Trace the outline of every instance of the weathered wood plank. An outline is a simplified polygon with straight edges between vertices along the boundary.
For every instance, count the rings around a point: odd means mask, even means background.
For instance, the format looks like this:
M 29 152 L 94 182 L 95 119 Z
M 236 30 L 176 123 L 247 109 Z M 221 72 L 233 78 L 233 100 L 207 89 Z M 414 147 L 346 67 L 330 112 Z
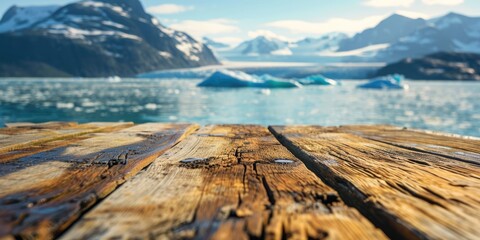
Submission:
M 68 144 L 73 141 L 90 137 L 92 133 L 115 131 L 126 127 L 133 126 L 133 123 L 91 123 L 79 125 L 75 123 L 64 122 L 51 122 L 53 123 L 37 124 L 28 124 L 24 123 L 19 125 L 15 124 L 6 128 L 0 129 L 0 163 L 4 163 L 25 156 Z
M 47 122 L 41 123 L 21 122 L 15 122 L 13 123 L 5 123 L 5 127 L 8 128 L 15 128 L 36 129 L 57 129 L 61 128 L 78 126 L 78 122 Z
M 270 129 L 284 145 L 341 194 L 342 198 L 359 209 L 393 238 L 418 239 L 477 239 L 480 234 L 479 226 L 480 220 L 480 169 L 475 165 L 442 157 L 401 148 L 357 136 L 330 128 L 312 127 L 270 127 Z
M 403 128 L 391 126 L 342 126 L 338 128 L 334 127 L 326 128 L 332 131 L 347 132 L 366 138 L 386 143 L 405 148 L 434 154 L 475 164 L 480 165 L 480 140 L 478 139 L 444 135 L 431 133 L 425 131 L 415 130 L 411 130 Z
M 196 125 L 182 124 L 143 124 L 111 133 L 102 133 L 90 138 L 62 147 L 43 152 L 19 159 L 2 165 L 0 169 L 0 237 L 40 238 L 38 239 L 51 238 L 65 229 L 84 211 L 109 194 L 117 187 L 149 164 L 157 157 L 196 129 Z
M 84 239 L 88 238 L 101 239 L 117 238 L 122 239 L 152 238 L 161 239 L 248 239 L 252 238 L 279 239 L 287 238 L 294 239 L 385 239 L 384 235 L 354 209 L 345 205 L 336 193 L 311 172 L 273 137 L 263 126 L 210 126 L 203 128 L 196 134 L 190 136 L 156 160 L 147 169 L 125 184 L 85 215 L 63 235 L 61 239 Z

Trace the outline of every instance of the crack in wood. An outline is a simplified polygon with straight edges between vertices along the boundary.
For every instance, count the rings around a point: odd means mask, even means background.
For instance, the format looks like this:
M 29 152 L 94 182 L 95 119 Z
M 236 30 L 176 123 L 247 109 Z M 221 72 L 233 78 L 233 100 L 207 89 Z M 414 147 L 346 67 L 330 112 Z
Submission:
M 447 157 L 428 151 L 418 151 L 397 146 L 366 138 L 351 135 L 349 130 L 332 128 L 312 127 L 269 127 L 269 129 L 281 143 L 306 164 L 308 168 L 338 192 L 343 200 L 349 205 L 356 208 L 373 223 L 380 228 L 393 239 L 469 238 L 476 235 L 464 222 L 469 221 L 470 226 L 479 219 L 471 214 L 473 202 L 478 202 L 478 195 L 462 192 L 462 184 L 456 189 L 452 188 L 452 181 L 469 177 L 471 182 L 477 182 L 475 176 L 479 171 L 474 167 L 463 162 L 456 162 L 455 158 Z M 333 165 L 327 164 L 319 159 L 325 156 L 334 157 L 340 163 Z M 458 199 L 464 199 L 460 205 Z M 456 225 L 456 231 L 451 227 Z M 449 148 L 435 148 L 444 150 Z M 450 193 L 445 189 L 452 189 Z M 458 225 L 461 218 L 462 225 Z M 466 149 L 472 145 L 466 145 Z
M 327 186 L 310 171 L 272 136 L 265 127 L 257 126 L 220 125 L 203 127 L 197 134 L 191 135 L 158 159 L 146 170 L 120 188 L 89 213 L 64 235 L 64 239 L 81 238 L 85 236 L 95 236 L 99 238 L 146 238 L 185 239 L 280 239 L 289 237 L 297 239 L 320 239 L 331 235 L 351 239 L 363 238 L 368 239 L 385 239 L 384 235 L 354 209 L 347 207 L 333 190 Z M 208 161 L 198 161 L 194 159 L 208 159 Z M 135 196 L 143 196 L 140 202 Z M 92 235 L 91 231 L 96 231 L 99 235 Z M 278 162 L 274 160 L 289 160 Z

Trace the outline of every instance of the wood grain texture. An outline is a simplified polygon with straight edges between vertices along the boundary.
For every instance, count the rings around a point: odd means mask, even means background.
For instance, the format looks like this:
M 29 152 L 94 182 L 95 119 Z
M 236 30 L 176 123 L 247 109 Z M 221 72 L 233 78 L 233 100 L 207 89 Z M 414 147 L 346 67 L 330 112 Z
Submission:
M 52 122 L 35 123 L 27 122 L 23 122 L 5 123 L 5 127 L 8 128 L 12 128 L 37 129 L 58 129 L 68 127 L 73 127 L 78 126 L 78 122 L 58 122 L 54 121 Z
M 64 146 L 18 159 L 14 161 L 2 164 L 0 170 L 0 237 L 29 238 L 47 239 L 55 236 L 64 230 L 86 210 L 110 193 L 121 184 L 152 162 L 153 160 L 197 128 L 197 125 L 181 124 L 144 124 L 110 133 L 97 133 L 93 137 Z
M 133 126 L 133 123 L 107 123 L 109 122 L 97 123 L 79 124 L 67 122 L 48 122 L 50 123 L 36 124 L 27 123 L 15 124 L 9 124 L 7 128 L 0 129 L 0 163 L 4 163 L 29 155 L 62 146 L 84 139 L 91 137 L 94 133 L 115 131 L 124 128 Z
M 480 139 L 461 137 L 453 135 L 434 133 L 430 133 L 425 131 L 389 126 L 343 126 L 339 127 L 334 127 L 324 128 L 332 131 L 345 132 L 351 133 L 362 137 L 405 148 L 434 154 L 478 165 L 480 165 Z
M 85 215 L 64 234 L 60 239 L 258 239 L 385 239 L 385 235 L 377 229 L 356 210 L 345 205 L 336 192 L 326 185 L 275 139 L 264 127 L 252 126 L 223 125 L 205 127 L 195 134 L 191 135 L 157 159 L 144 171 L 118 189 Z
M 338 191 L 344 199 L 361 211 L 393 238 L 414 239 L 478 239 L 480 232 L 479 226 L 480 222 L 480 170 L 478 166 L 449 158 L 418 151 L 413 151 L 346 133 L 345 129 L 327 128 L 308 126 L 297 127 L 270 127 L 270 129 L 284 145 L 305 163 L 331 186 Z M 472 145 L 470 151 L 478 151 L 478 146 Z

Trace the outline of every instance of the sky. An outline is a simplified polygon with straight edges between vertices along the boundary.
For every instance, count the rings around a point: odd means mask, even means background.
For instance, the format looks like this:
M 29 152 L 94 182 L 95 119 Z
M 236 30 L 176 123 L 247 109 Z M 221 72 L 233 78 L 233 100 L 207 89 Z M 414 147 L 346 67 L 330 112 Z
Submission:
M 330 32 L 343 32 L 352 34 L 374 26 L 383 19 L 394 13 L 416 18 L 418 17 L 429 18 L 440 16 L 450 12 L 455 12 L 472 16 L 480 16 L 480 0 L 335 0 L 238 0 L 234 1 L 218 0 L 141 0 L 147 11 L 158 18 L 165 25 L 175 29 L 185 31 L 198 39 L 205 36 L 218 41 L 234 45 L 251 38 L 261 35 L 276 37 L 286 40 L 297 40 L 307 37 L 317 37 Z M 15 4 L 19 6 L 44 5 L 60 5 L 76 1 L 68 0 L 42 0 L 40 4 L 38 0 L 0 0 L 0 11 L 4 12 L 11 6 Z

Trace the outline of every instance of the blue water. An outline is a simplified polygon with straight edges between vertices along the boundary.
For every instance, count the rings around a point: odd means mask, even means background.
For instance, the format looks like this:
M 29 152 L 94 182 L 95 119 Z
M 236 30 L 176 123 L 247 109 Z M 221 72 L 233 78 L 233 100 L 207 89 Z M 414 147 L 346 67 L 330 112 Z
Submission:
M 120 82 L 112 82 L 102 79 L 92 80 L 74 79 L 0 79 L 0 125 L 9 122 L 75 121 L 80 122 L 100 121 L 167 122 L 194 122 L 202 124 L 225 123 L 247 123 L 268 125 L 279 124 L 305 124 L 328 125 L 355 124 L 389 124 L 475 136 L 480 136 L 480 83 L 470 82 L 407 82 L 410 86 L 409 91 L 384 91 L 355 89 L 363 81 L 343 81 L 343 85 L 334 87 L 312 86 L 296 89 L 259 90 L 255 89 L 211 89 L 195 87 L 200 80 L 178 80 L 124 79 Z

